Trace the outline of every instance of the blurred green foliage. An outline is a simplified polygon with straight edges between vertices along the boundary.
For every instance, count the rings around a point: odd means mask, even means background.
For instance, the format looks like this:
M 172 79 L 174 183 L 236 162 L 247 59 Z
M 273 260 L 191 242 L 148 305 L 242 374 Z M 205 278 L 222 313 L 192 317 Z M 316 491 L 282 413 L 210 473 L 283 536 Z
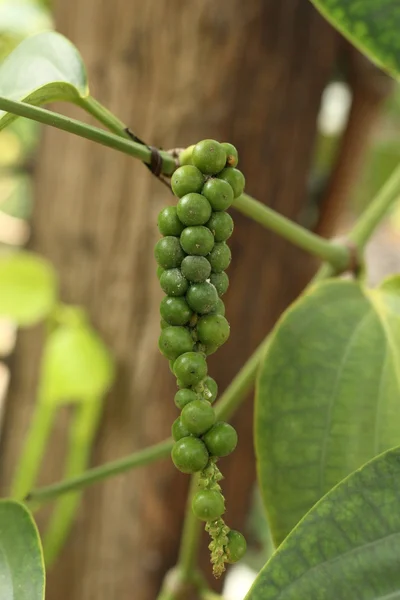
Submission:
M 32 210 L 32 190 L 30 174 L 32 170 L 35 149 L 38 140 L 39 128 L 37 123 L 22 118 L 17 120 L 4 131 L 0 133 L 0 212 L 25 220 L 29 220 Z M 49 3 L 38 0 L 0 0 L 0 62 L 27 36 L 42 31 L 52 29 L 52 18 L 49 9 Z

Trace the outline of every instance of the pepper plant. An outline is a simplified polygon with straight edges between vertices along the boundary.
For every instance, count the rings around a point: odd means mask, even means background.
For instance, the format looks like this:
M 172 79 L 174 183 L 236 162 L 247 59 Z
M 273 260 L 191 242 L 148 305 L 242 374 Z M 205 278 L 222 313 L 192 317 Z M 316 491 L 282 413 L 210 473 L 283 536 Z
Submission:
M 78 51 L 61 35 L 48 31 L 24 40 L 0 67 L 0 130 L 20 115 L 80 136 L 140 159 L 176 196 L 160 213 L 157 224 L 162 238 L 156 243 L 154 264 L 165 296 L 161 303 L 160 350 L 167 358 L 178 389 L 173 400 L 180 413 L 172 425 L 172 438 L 118 460 L 87 470 L 88 457 L 101 413 L 102 401 L 114 379 L 112 349 L 106 348 L 82 307 L 66 305 L 59 296 L 56 272 L 46 259 L 27 251 L 0 255 L 0 314 L 24 328 L 45 321 L 46 333 L 34 414 L 8 499 L 0 500 L 0 599 L 37 600 L 45 597 L 44 565 L 54 561 L 68 533 L 82 488 L 170 455 L 177 469 L 193 476 L 177 565 L 165 578 L 158 600 L 180 600 L 191 585 L 203 600 L 219 598 L 208 588 L 196 562 L 201 520 L 210 534 L 211 560 L 216 577 L 245 554 L 245 538 L 226 523 L 220 459 L 236 449 L 238 435 L 228 422 L 255 382 L 256 386 L 255 437 L 259 482 L 275 549 L 247 596 L 248 600 L 360 598 L 364 600 L 400 597 L 400 506 L 400 277 L 396 274 L 370 290 L 365 283 L 364 247 L 400 194 L 399 166 L 344 239 L 329 241 L 301 227 L 244 193 L 245 176 L 237 169 L 239 157 L 236 148 L 226 141 L 202 140 L 183 150 L 162 151 L 142 142 L 129 128 L 90 95 L 84 66 Z M 208 373 L 206 357 L 219 349 L 230 335 L 222 297 L 228 291 L 231 254 L 227 243 L 234 229 L 231 206 L 319 259 L 323 264 L 308 287 L 279 320 L 273 330 L 244 365 L 218 400 L 218 384 Z M 362 51 L 395 78 L 400 74 L 400 45 L 393 33 L 400 20 L 400 12 L 395 0 L 363 0 L 351 3 L 340 0 L 313 0 L 317 8 Z M 75 406 L 63 481 L 35 489 L 36 478 L 58 407 L 71 403 Z M 70 101 L 87 111 L 108 130 L 100 129 L 39 107 L 54 100 Z M 31 513 L 48 501 L 57 502 L 41 544 Z

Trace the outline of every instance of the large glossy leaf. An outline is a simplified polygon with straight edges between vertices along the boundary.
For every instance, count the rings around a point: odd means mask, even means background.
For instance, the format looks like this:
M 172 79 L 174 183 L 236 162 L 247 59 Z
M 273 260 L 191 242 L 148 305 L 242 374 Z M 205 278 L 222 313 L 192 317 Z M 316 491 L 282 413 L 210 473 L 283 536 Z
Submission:
M 44 600 L 45 582 L 44 565 L 39 535 L 35 524 L 29 512 L 22 504 L 9 500 L 0 500 L 0 600 Z
M 41 393 L 47 402 L 72 401 L 80 401 L 86 398 L 101 397 L 108 389 L 113 381 L 114 373 L 114 365 L 109 351 L 97 333 L 87 324 L 80 325 L 63 325 L 58 327 L 49 335 L 43 352 L 41 382 L 42 389 Z
M 348 477 L 323 498 L 304 518 L 282 544 L 259 574 L 245 600 L 394 600 L 400 598 L 400 570 L 399 566 L 400 546 L 400 449 L 396 448 L 378 457 Z
M 75 102 L 89 93 L 85 68 L 80 55 L 75 47 L 63 35 L 53 32 L 44 32 L 25 39 L 15 50 L 13 50 L 0 67 L 0 96 L 17 101 L 23 101 L 33 105 L 39 105 L 53 101 L 60 100 Z M 17 117 L 13 115 L 0 110 L 0 130 Z
M 0 255 L 0 317 L 8 318 L 22 326 L 32 325 L 47 316 L 55 304 L 57 292 L 57 280 L 55 272 L 51 264 L 43 258 L 30 252 L 16 252 L 16 253 Z
M 400 39 L 398 33 L 400 29 L 400 5 L 398 0 L 311 0 L 318 10 L 344 35 L 357 47 L 373 61 L 394 76 L 400 76 Z
M 274 331 L 270 345 L 260 370 L 256 398 L 256 447 L 260 485 L 275 543 L 279 544 L 308 510 L 327 492 L 348 474 L 379 453 L 400 443 L 400 280 L 397 276 L 378 289 L 369 291 L 352 281 L 329 281 L 315 286 L 285 313 Z

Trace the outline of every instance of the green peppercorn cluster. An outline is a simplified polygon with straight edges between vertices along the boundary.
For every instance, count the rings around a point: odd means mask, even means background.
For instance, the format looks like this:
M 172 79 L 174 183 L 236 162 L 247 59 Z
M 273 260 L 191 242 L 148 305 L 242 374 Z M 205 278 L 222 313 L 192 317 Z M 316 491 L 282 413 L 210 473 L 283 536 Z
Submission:
M 221 575 L 224 563 L 238 560 L 240 552 L 234 551 L 230 536 L 238 535 L 244 539 L 238 532 L 230 531 L 220 517 L 225 511 L 225 503 L 218 484 L 216 461 L 232 452 L 237 445 L 237 434 L 232 426 L 224 422 L 218 422 L 212 405 L 218 394 L 217 383 L 208 375 L 206 357 L 214 352 L 227 341 L 230 331 L 222 298 L 230 285 L 226 271 L 231 261 L 231 252 L 226 242 L 233 233 L 233 220 L 226 211 L 243 192 L 245 182 L 243 174 L 237 169 L 238 155 L 235 146 L 211 140 L 204 140 L 187 149 L 180 156 L 181 165 L 172 176 L 171 187 L 178 200 L 176 205 L 163 209 L 158 216 L 158 228 L 163 237 L 157 243 L 155 249 L 160 284 L 166 295 L 160 304 L 161 324 L 159 350 L 170 360 L 170 367 L 177 379 L 178 391 L 175 396 L 175 404 L 182 412 L 172 425 L 172 433 L 175 443 L 172 452 L 172 459 L 176 467 L 184 473 L 200 472 L 201 488 L 194 498 L 192 506 L 195 515 L 206 522 L 212 538 L 210 546 L 215 574 Z

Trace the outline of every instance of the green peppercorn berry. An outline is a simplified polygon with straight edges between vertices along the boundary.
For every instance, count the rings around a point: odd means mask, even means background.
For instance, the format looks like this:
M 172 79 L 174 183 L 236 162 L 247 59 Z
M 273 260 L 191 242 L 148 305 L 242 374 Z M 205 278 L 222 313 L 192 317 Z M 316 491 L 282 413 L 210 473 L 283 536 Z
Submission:
M 225 306 L 223 300 L 220 298 L 218 298 L 218 301 L 215 309 L 208 314 L 215 314 L 225 316 Z
M 220 272 L 216 273 L 212 273 L 210 277 L 210 281 L 215 287 L 219 297 L 223 296 L 226 292 L 229 286 L 229 279 L 228 275 L 224 272 Z
M 246 553 L 247 545 L 246 541 L 243 535 L 239 532 L 235 530 L 230 530 L 227 536 L 228 538 L 228 543 L 225 548 L 225 550 L 227 557 L 227 562 L 231 564 L 238 562 L 244 555 Z
M 210 229 L 214 236 L 216 242 L 221 242 L 225 241 L 230 238 L 233 232 L 234 226 L 232 217 L 228 213 L 224 212 L 214 212 L 211 216 L 210 220 L 207 222 L 206 226 Z
M 200 256 L 186 256 L 181 264 L 181 271 L 184 277 L 191 282 L 203 282 L 210 277 L 211 270 L 211 266 L 209 262 L 206 257 Z
M 165 328 L 170 326 L 169 322 L 168 324 L 164 319 L 161 319 L 160 322 L 160 327 L 161 329 L 165 329 Z
M 191 226 L 185 228 L 181 234 L 180 241 L 181 246 L 186 253 L 190 255 L 206 256 L 212 249 L 214 245 L 214 236 L 208 228 L 204 226 Z
M 174 360 L 186 352 L 192 351 L 193 347 L 193 340 L 190 332 L 187 328 L 180 326 L 171 326 L 162 330 L 159 339 L 159 348 L 162 354 L 171 360 Z
M 207 364 L 203 355 L 197 352 L 189 352 L 181 355 L 174 363 L 174 374 L 179 380 L 187 386 L 197 385 L 207 374 Z
M 174 401 L 176 406 L 181 410 L 188 404 L 193 401 L 198 399 L 198 398 L 197 394 L 193 391 L 189 389 L 181 389 L 175 394 Z
M 218 294 L 215 286 L 208 282 L 203 282 L 201 283 L 196 283 L 191 285 L 187 291 L 186 298 L 188 304 L 192 310 L 199 314 L 206 314 L 214 310 L 217 305 L 218 299 Z
M 210 178 L 203 186 L 202 193 L 206 198 L 214 211 L 224 211 L 232 205 L 234 198 L 233 190 L 230 184 L 222 179 L 216 178 Z
M 179 441 L 181 439 L 190 435 L 190 433 L 183 425 L 179 416 L 173 423 L 171 428 L 171 432 L 172 436 L 175 441 Z
M 199 519 L 205 521 L 213 521 L 219 518 L 225 511 L 225 505 L 224 498 L 220 492 L 215 490 L 199 490 L 194 496 L 192 502 L 192 509 L 195 516 Z
M 174 444 L 171 454 L 172 459 L 177 469 L 184 473 L 188 474 L 200 471 L 204 469 L 208 463 L 209 457 L 205 444 L 198 438 L 189 436 L 182 438 Z
M 157 266 L 157 276 L 159 280 L 160 280 L 163 273 L 164 273 L 165 269 L 161 268 L 163 267 Z
M 171 185 L 173 193 L 180 198 L 191 192 L 201 192 L 204 182 L 204 177 L 197 167 L 189 164 L 178 168 L 173 174 L 171 178 Z
M 225 343 L 229 337 L 230 331 L 230 327 L 228 322 L 224 316 L 220 315 L 207 315 L 200 318 L 197 324 L 197 334 L 200 342 L 208 346 L 215 346 L 219 347 Z
M 212 211 L 210 203 L 203 195 L 196 193 L 189 193 L 182 197 L 178 202 L 177 207 L 177 212 L 180 220 L 185 226 L 204 225 L 210 218 Z
M 189 322 L 193 314 L 184 297 L 177 297 L 167 296 L 162 299 L 160 306 L 160 313 L 162 318 L 171 325 L 184 325 Z
M 184 228 L 184 226 L 178 217 L 177 210 L 176 206 L 169 206 L 160 211 L 158 216 L 157 225 L 160 232 L 163 236 L 179 236 Z
M 154 254 L 158 265 L 165 269 L 171 269 L 179 266 L 185 256 L 178 238 L 171 236 L 167 236 L 157 241 L 155 247 Z
M 218 178 L 219 178 L 229 183 L 233 190 L 234 198 L 238 197 L 243 193 L 245 185 L 245 180 L 244 176 L 241 171 L 235 168 L 226 167 L 222 172 L 218 174 Z
M 195 400 L 184 407 L 181 414 L 182 423 L 193 435 L 200 436 L 207 432 L 215 423 L 216 417 L 214 410 L 209 402 L 202 400 Z
M 208 400 L 211 404 L 216 400 L 218 393 L 218 385 L 216 381 L 208 375 L 204 380 L 203 384 L 204 388 L 204 390 L 203 394 L 206 400 Z
M 223 457 L 229 455 L 236 448 L 238 440 L 236 430 L 230 424 L 223 422 L 218 422 L 203 436 L 203 440 L 211 456 L 218 457 Z
M 169 360 L 169 368 L 172 374 L 174 374 L 173 367 L 175 360 Z M 168 323 L 167 325 L 169 326 Z
M 231 252 L 229 246 L 224 242 L 219 242 L 221 243 L 216 243 L 207 258 L 208 258 L 213 272 L 218 273 L 223 271 L 228 268 L 231 261 Z
M 235 146 L 229 143 L 225 142 L 220 144 L 225 148 L 225 150 L 227 155 L 226 164 L 227 166 L 232 167 L 236 167 L 238 163 L 238 152 Z
M 195 145 L 190 145 L 190 146 L 183 150 L 182 151 L 179 155 L 179 162 L 181 166 L 186 165 L 191 165 L 192 163 L 192 154 L 194 146 Z M 235 166 L 237 165 L 232 165 Z
M 176 268 L 172 269 L 168 269 L 163 271 L 160 278 L 160 283 L 161 287 L 166 294 L 170 296 L 181 296 L 185 295 L 189 285 L 187 279 L 181 274 L 181 269 Z
M 192 162 L 203 174 L 215 174 L 220 172 L 225 167 L 226 161 L 226 151 L 220 143 L 214 140 L 206 139 L 196 144 L 192 152 Z

